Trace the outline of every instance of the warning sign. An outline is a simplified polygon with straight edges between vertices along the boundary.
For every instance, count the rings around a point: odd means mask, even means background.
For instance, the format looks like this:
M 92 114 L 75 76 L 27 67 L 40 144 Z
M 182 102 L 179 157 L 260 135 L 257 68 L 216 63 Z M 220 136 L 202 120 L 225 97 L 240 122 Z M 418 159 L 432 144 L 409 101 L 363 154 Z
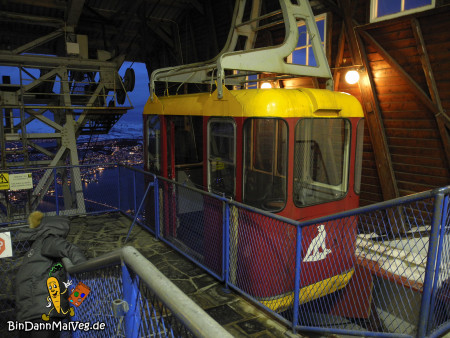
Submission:
M 9 174 L 7 173 L 0 173 L 0 190 L 8 190 L 9 188 Z
M 2 232 L 4 233 L 0 233 L 0 258 L 12 257 L 12 245 L 10 232 Z
M 31 189 L 33 188 L 32 175 L 31 173 L 23 173 L 21 174 L 13 174 L 9 175 L 9 180 L 10 190 L 16 191 L 18 190 Z

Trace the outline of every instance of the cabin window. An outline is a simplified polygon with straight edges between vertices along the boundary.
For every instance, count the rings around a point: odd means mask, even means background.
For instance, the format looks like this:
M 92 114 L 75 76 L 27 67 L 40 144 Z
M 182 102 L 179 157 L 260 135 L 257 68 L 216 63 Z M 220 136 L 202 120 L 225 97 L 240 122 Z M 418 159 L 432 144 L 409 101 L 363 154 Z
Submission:
M 348 182 L 350 144 L 350 124 L 348 120 L 340 119 L 303 119 L 298 122 L 295 132 L 294 161 L 294 204 L 300 207 L 327 202 L 343 198 L 347 192 Z
M 208 123 L 208 185 L 209 191 L 220 194 L 224 194 L 229 197 L 234 197 L 235 193 L 235 163 L 236 159 L 235 152 L 236 127 L 233 120 L 223 119 L 211 119 Z
M 296 47 L 292 54 L 288 55 L 287 62 L 288 63 L 311 66 L 317 66 L 317 64 L 313 50 L 311 40 L 311 36 L 307 29 L 306 25 L 304 21 L 299 21 L 298 26 L 299 39 Z M 321 14 L 323 15 L 316 16 L 316 22 L 319 32 L 322 45 L 325 50 L 326 23 L 326 14 Z
M 371 0 L 371 22 L 391 19 L 397 17 L 431 9 L 435 7 L 435 0 Z
M 201 187 L 203 183 L 203 173 L 202 168 L 203 162 L 203 155 L 202 151 L 203 147 L 203 118 L 199 116 L 171 116 L 167 118 L 167 145 L 168 163 L 169 177 L 185 184 Z
M 147 117 L 148 142 L 148 163 L 147 163 L 149 171 L 156 174 L 160 174 L 161 166 L 160 146 L 161 142 L 160 137 L 160 118 L 156 115 L 151 115 Z
M 363 148 L 364 138 L 364 119 L 361 119 L 358 123 L 357 127 L 356 136 L 356 147 L 355 166 L 354 185 L 354 189 L 357 194 L 361 193 L 360 192 L 361 183 L 362 163 Z
M 243 199 L 244 203 L 266 210 L 273 211 L 279 211 L 284 208 L 286 201 L 286 185 L 288 148 L 287 144 L 288 136 L 288 130 L 286 122 L 280 119 L 269 119 L 255 118 L 247 120 L 244 126 L 244 151 L 243 184 L 244 188 L 243 195 Z

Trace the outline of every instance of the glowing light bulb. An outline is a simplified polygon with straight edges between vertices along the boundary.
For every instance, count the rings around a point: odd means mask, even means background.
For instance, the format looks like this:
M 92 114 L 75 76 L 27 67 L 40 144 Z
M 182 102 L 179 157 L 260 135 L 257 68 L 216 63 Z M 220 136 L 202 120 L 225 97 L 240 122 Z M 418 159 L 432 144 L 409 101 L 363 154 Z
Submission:
M 354 84 L 358 82 L 359 80 L 359 73 L 355 70 L 351 70 L 347 72 L 345 76 L 345 79 L 348 84 Z
M 263 82 L 261 85 L 261 89 L 268 89 L 272 88 L 272 85 L 268 82 Z

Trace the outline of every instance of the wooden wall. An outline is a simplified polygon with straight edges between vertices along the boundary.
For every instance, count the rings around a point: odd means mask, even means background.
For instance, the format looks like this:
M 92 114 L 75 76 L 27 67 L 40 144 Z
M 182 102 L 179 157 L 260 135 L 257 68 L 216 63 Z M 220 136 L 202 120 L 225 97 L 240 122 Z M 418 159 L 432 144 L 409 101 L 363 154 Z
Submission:
M 350 15 L 350 19 L 334 15 L 331 66 L 334 70 L 335 89 L 350 93 L 361 101 L 366 115 L 366 122 L 361 192 L 361 206 L 450 184 L 449 151 L 450 65 L 450 6 L 443 6 L 430 11 L 373 24 L 365 24 L 368 14 L 367 1 L 344 1 L 340 3 L 346 15 Z M 362 65 L 362 78 L 358 84 L 350 85 L 345 82 L 344 75 L 350 65 Z M 353 6 L 352 11 L 345 11 L 346 5 Z M 384 146 L 380 139 L 385 138 Z M 350 28 L 345 26 L 353 24 Z

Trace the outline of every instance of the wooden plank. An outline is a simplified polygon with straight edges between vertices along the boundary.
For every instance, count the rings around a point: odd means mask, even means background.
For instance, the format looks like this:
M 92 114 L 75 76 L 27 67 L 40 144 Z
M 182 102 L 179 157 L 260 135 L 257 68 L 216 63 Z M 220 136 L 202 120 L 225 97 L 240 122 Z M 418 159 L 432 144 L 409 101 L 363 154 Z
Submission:
M 402 75 L 398 73 L 398 71 L 389 66 L 390 67 L 381 68 L 381 67 L 376 69 L 372 68 L 373 73 L 375 78 L 376 77 L 399 77 Z M 406 72 L 411 73 L 419 73 L 419 75 L 422 71 L 422 67 L 420 65 L 420 58 L 416 58 L 419 63 L 413 64 L 414 60 L 410 60 L 411 64 L 404 66 L 403 68 Z M 420 78 L 418 82 L 422 82 L 422 80 L 425 84 L 424 78 Z
M 437 168 L 444 168 L 446 164 L 444 160 L 440 157 L 435 158 L 422 156 L 413 156 L 406 154 L 402 151 L 397 153 L 392 148 L 391 154 L 393 163 L 400 163 L 404 164 L 413 165 L 427 166 Z M 405 149 L 400 149 L 403 150 Z
M 404 129 L 404 128 L 409 129 L 426 129 L 435 130 L 437 126 L 436 125 L 435 121 L 427 119 L 428 120 L 404 120 L 388 119 L 390 120 L 385 119 L 384 122 L 385 128 Z
M 450 175 L 445 168 L 439 168 L 421 165 L 416 165 L 400 163 L 392 162 L 397 174 L 401 175 L 400 173 L 416 174 L 420 175 L 433 176 L 445 178 L 450 179 Z
M 408 100 L 414 100 L 416 96 L 410 92 L 406 91 L 407 92 L 397 92 L 381 93 L 377 91 L 379 100 L 383 102 L 402 102 Z
M 341 0 L 341 6 L 344 14 L 344 23 L 347 35 L 346 35 L 353 62 L 360 65 L 364 65 L 365 70 L 361 72 L 360 86 L 363 106 L 366 118 L 366 123 L 370 133 L 374 154 L 376 161 L 378 174 L 383 193 L 383 198 L 386 200 L 394 198 L 399 196 L 394 173 L 391 162 L 389 149 L 381 117 L 381 113 L 376 96 L 374 82 L 369 71 L 370 67 L 362 40 L 355 30 L 356 26 L 351 15 L 353 6 L 349 0 Z
M 389 112 L 398 111 L 419 111 L 424 109 L 428 109 L 420 102 L 412 101 L 408 102 L 392 102 L 380 103 L 380 107 L 382 108 L 383 112 L 386 111 L 391 111 Z
M 381 194 L 376 194 L 366 193 L 361 190 L 362 191 L 360 197 L 360 206 L 363 206 L 372 204 L 377 203 L 383 201 L 383 198 Z
M 420 141 L 422 141 L 419 139 L 434 139 L 439 140 L 439 137 L 434 129 L 409 129 L 395 128 L 397 129 L 389 128 L 391 129 L 386 129 L 386 132 L 388 137 L 405 138 L 405 143 L 411 142 L 410 141 L 410 139 L 414 139 Z
M 412 19 L 411 22 L 413 28 L 413 32 L 417 41 L 418 51 L 421 57 L 422 64 L 423 68 L 426 78 L 431 97 L 434 103 L 438 109 L 436 117 L 437 124 L 447 161 L 447 169 L 450 164 L 450 138 L 447 129 L 444 125 L 443 118 L 449 118 L 444 109 L 441 102 L 439 93 L 437 87 L 436 82 L 428 54 L 425 44 L 420 25 L 417 19 Z
M 376 39 L 379 41 L 383 41 L 388 42 L 394 40 L 407 40 L 413 38 L 413 34 L 412 33 L 411 28 L 407 21 L 405 21 L 404 26 L 400 28 L 397 30 L 384 30 L 382 29 L 370 30 L 370 34 Z
M 362 175 L 361 186 L 362 186 L 366 187 L 364 189 L 365 192 L 374 193 L 381 195 L 382 195 L 382 193 L 381 189 L 378 184 L 379 180 L 377 176 L 374 177 L 364 176 L 364 179 Z
M 389 86 L 389 84 L 396 86 L 403 86 L 408 84 L 402 79 L 403 78 L 397 76 L 397 77 L 388 78 L 386 77 L 382 77 L 374 78 L 374 82 L 375 82 L 377 88 L 380 87 Z M 411 93 L 411 89 L 409 85 L 409 90 Z
M 427 110 L 420 110 L 416 111 L 385 111 L 383 112 L 383 116 L 385 121 L 395 119 L 402 120 L 400 119 L 409 120 L 422 120 L 426 119 L 427 120 L 431 118 L 432 118 L 431 113 Z
M 377 91 L 378 95 L 383 94 L 393 94 L 397 93 L 402 94 L 410 94 L 411 92 L 408 85 L 402 81 L 404 83 L 392 83 L 392 81 L 389 85 L 389 82 L 384 80 L 385 79 L 378 79 L 377 83 Z
M 437 151 L 442 148 L 441 147 L 441 143 L 439 139 L 416 139 L 408 138 L 408 139 L 397 137 L 390 137 L 389 140 L 391 146 L 398 146 L 403 147 L 407 146 L 411 148 L 423 148 L 421 147 L 428 148 L 433 149 L 433 147 Z
M 403 18 L 402 19 L 401 17 L 396 19 L 363 25 L 358 26 L 357 29 L 360 30 L 374 31 L 389 32 L 401 31 L 409 27 L 409 22 Z
M 403 191 L 405 191 L 405 195 L 409 195 L 409 194 L 421 192 L 429 190 L 436 188 L 436 185 L 417 183 L 418 182 L 403 181 L 399 181 L 398 184 L 399 184 L 399 188 Z
M 339 90 L 341 71 L 339 68 L 343 62 L 343 58 L 345 46 L 345 26 L 343 25 L 339 36 L 337 54 L 335 64 L 336 70 L 335 68 L 333 76 L 334 82 L 334 89 L 335 91 Z
M 389 51 L 394 50 L 401 50 L 410 51 L 414 55 L 416 52 L 415 47 L 416 49 L 416 45 L 413 36 L 406 38 L 398 39 L 392 36 L 388 35 L 389 36 L 381 36 L 373 37 L 378 41 L 382 41 L 382 45 L 384 49 Z
M 410 141 L 407 145 L 402 144 L 396 145 L 391 146 L 392 154 L 397 155 L 402 155 L 414 157 L 430 158 L 437 159 L 442 159 L 443 155 L 442 151 L 438 148 L 428 147 L 421 147 L 419 142 L 419 146 L 412 147 Z
M 402 173 L 398 173 L 398 179 L 399 181 L 410 182 L 413 184 L 417 183 L 418 184 L 428 185 L 429 186 L 433 188 L 449 185 L 450 181 L 448 178 L 444 177 L 425 175 L 405 173 L 404 172 Z

